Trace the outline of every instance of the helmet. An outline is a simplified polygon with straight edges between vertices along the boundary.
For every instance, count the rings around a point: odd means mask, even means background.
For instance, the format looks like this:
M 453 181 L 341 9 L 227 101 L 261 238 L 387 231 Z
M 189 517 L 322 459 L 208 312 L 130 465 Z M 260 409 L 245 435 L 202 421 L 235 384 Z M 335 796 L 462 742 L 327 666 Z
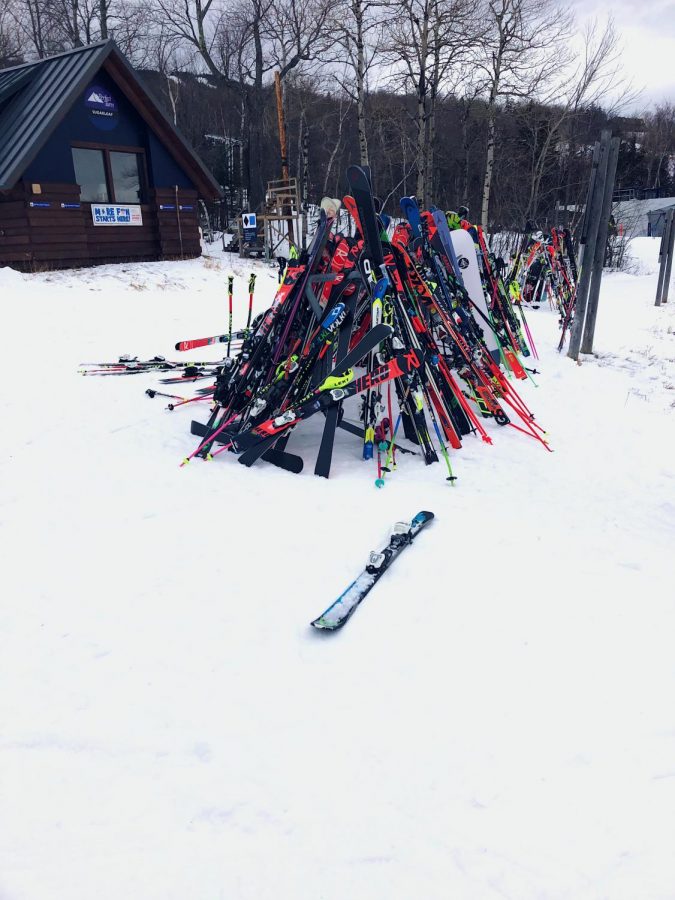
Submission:
M 460 219 L 463 219 L 468 221 L 469 209 L 467 206 L 460 206 L 458 212 Z

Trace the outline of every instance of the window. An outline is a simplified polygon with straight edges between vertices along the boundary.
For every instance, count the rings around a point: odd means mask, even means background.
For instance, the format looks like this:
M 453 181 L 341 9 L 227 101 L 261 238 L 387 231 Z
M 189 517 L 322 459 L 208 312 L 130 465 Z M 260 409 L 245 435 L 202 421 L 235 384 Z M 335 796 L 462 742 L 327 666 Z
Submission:
M 82 202 L 103 203 L 110 201 L 107 183 L 103 151 L 79 148 L 72 148 L 76 182 L 80 185 Z
M 143 202 L 143 153 L 99 148 L 72 147 L 72 152 L 76 181 L 81 187 L 81 201 L 93 203 L 107 203 L 138 204 Z
M 128 152 L 110 151 L 110 165 L 114 191 L 114 201 L 120 203 L 141 203 L 141 186 L 139 170 L 138 154 Z

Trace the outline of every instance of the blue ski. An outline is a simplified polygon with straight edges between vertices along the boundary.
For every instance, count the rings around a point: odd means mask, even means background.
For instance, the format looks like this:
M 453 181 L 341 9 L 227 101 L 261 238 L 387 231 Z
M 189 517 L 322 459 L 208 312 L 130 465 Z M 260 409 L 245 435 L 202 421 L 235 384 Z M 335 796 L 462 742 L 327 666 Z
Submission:
M 410 545 L 420 530 L 434 518 L 434 513 L 427 511 L 421 511 L 409 522 L 401 522 L 396 524 L 388 544 L 383 550 L 371 552 L 368 564 L 364 570 L 347 588 L 337 600 L 333 603 L 317 618 L 311 622 L 312 627 L 322 630 L 336 630 L 343 626 L 365 597 L 404 548 Z

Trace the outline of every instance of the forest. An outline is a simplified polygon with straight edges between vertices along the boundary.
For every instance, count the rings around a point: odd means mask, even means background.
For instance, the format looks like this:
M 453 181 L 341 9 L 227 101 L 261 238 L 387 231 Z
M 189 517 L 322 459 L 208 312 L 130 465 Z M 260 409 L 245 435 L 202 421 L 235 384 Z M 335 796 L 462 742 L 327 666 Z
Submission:
M 342 0 L 136 0 L 7 0 L 0 11 L 0 68 L 28 62 L 93 42 L 113 38 L 214 173 L 224 190 L 223 217 L 261 207 L 268 181 L 281 177 L 285 163 L 305 204 L 344 192 L 344 170 L 351 162 L 370 166 L 385 211 L 392 212 L 400 196 L 414 194 L 421 202 L 452 210 L 464 204 L 484 227 L 523 227 L 527 221 L 543 228 L 573 219 L 586 191 L 592 145 L 605 127 L 622 137 L 616 190 L 620 196 L 669 196 L 675 194 L 675 104 L 666 102 L 641 112 L 639 86 L 627 83 L 622 74 L 620 38 L 611 19 L 579 28 L 567 7 L 550 0 Z M 282 110 L 287 157 L 281 158 L 279 105 Z

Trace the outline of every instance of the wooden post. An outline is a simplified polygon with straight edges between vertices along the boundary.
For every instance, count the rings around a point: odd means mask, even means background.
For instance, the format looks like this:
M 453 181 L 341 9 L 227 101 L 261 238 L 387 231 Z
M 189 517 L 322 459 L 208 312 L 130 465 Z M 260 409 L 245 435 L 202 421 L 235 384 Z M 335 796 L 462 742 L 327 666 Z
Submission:
M 675 253 L 675 208 L 670 210 L 670 228 L 669 241 L 667 253 L 667 261 L 661 299 L 661 303 L 667 303 L 673 263 L 673 257 Z
M 620 137 L 614 137 L 610 144 L 600 221 L 594 256 L 592 263 L 592 271 L 586 316 L 581 347 L 581 353 L 592 353 L 600 290 L 606 252 L 609 221 L 620 145 Z
M 579 234 L 579 247 L 577 255 L 577 260 L 578 270 L 580 271 L 583 264 L 587 240 L 590 205 L 590 200 L 593 194 L 598 165 L 600 149 L 600 142 L 596 141 L 593 149 L 592 164 L 586 202 L 580 225 Z
M 274 76 L 278 126 L 280 145 L 282 178 L 287 182 L 289 181 L 289 173 L 285 124 L 283 105 L 283 95 L 280 74 L 277 70 Z M 294 244 L 294 231 L 292 218 L 288 218 L 288 238 L 290 242 Z M 287 210 L 290 217 L 293 212 L 284 205 L 282 211 L 285 215 Z
M 592 197 L 589 189 L 589 196 L 587 200 L 588 214 L 586 219 L 587 231 L 587 242 L 585 247 L 580 277 L 576 289 L 576 298 L 573 324 L 570 335 L 570 342 L 567 356 L 578 361 L 585 318 L 586 309 L 602 207 L 607 170 L 608 154 L 611 135 L 610 130 L 602 130 L 597 167 L 593 188 Z
M 671 241 L 671 233 L 674 229 L 674 225 L 673 214 L 675 210 L 669 210 L 665 216 L 664 229 L 661 238 L 659 254 L 659 272 L 657 286 L 655 305 L 660 306 L 663 301 L 663 294 L 668 295 L 668 287 L 666 281 L 666 272 L 669 268 L 668 264 L 669 254 L 669 246 L 672 246 Z

